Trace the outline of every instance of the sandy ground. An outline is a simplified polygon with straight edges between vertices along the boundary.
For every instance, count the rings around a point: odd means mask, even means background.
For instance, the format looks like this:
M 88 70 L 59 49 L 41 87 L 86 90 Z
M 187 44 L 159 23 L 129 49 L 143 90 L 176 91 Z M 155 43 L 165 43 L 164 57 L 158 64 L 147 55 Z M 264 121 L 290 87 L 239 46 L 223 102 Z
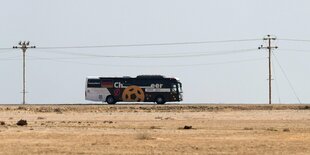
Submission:
M 0 154 L 7 154 L 310 154 L 310 105 L 277 105 L 273 106 L 265 105 L 151 105 L 32 105 L 22 106 L 2 105 L 0 109 L 0 118 L 5 124 L 0 125 Z M 19 126 L 15 123 L 21 119 L 27 120 L 28 126 Z M 192 126 L 192 129 L 184 129 L 184 126 Z

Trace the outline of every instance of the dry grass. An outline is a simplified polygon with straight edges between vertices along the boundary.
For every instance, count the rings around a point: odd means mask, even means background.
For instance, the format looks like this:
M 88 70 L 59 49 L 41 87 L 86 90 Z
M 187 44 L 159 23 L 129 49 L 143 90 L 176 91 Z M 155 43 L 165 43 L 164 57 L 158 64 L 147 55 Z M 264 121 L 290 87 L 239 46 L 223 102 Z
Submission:
M 151 140 L 155 138 L 152 138 L 150 134 L 146 132 L 140 132 L 142 133 L 138 133 L 136 137 L 138 138 L 136 139 L 143 140 Z
M 279 131 L 273 127 L 270 127 L 265 130 L 269 131 Z
M 0 149 L 2 154 L 310 154 L 310 112 L 305 105 L 278 105 L 274 106 L 252 105 L 196 105 L 159 105 L 117 105 L 113 106 L 107 105 L 68 106 L 64 105 L 56 106 L 29 106 L 0 106 L 0 120 L 6 123 L 0 127 Z M 17 126 L 16 122 L 21 119 L 27 120 L 28 126 Z M 190 130 L 184 130 L 185 125 L 195 128 Z
M 244 130 L 253 130 L 253 128 L 251 127 L 245 127 Z
M 161 127 L 155 126 L 151 126 L 150 129 L 161 129 Z
M 39 120 L 47 119 L 44 117 L 40 117 L 40 116 L 36 118 Z

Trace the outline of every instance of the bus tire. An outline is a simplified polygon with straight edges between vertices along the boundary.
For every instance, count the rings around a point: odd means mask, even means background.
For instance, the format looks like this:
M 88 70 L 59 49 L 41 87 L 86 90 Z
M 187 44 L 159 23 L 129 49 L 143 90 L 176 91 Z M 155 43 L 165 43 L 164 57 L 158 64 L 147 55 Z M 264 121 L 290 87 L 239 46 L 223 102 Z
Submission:
M 164 97 L 160 96 L 157 96 L 155 100 L 156 103 L 159 104 L 165 104 L 166 101 L 165 101 Z
M 114 97 L 110 95 L 110 97 L 109 95 L 106 99 L 106 102 L 109 104 L 115 104 L 116 102 L 115 98 Z

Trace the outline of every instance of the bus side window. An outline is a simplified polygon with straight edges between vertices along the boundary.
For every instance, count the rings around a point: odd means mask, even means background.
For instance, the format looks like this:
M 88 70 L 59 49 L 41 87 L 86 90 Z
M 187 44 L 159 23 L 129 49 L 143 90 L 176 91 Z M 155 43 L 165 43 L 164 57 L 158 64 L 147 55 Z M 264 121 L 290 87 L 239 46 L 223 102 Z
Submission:
M 101 83 L 101 87 L 104 88 L 113 88 L 114 86 L 114 82 L 111 80 L 102 80 Z
M 100 88 L 101 87 L 100 82 L 100 80 L 98 79 L 88 79 L 87 83 L 87 87 L 90 88 Z
M 172 91 L 173 93 L 177 93 L 177 85 L 176 84 L 172 84 Z

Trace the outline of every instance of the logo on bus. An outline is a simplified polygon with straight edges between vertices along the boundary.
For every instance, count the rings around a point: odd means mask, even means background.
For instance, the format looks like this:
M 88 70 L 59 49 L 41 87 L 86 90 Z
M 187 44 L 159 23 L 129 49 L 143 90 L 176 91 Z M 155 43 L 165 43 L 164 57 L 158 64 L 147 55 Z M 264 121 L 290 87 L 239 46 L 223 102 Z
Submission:
M 122 83 L 120 82 L 115 82 L 114 84 L 114 88 L 125 88 L 127 87 L 124 87 Z
M 163 84 L 151 84 L 151 88 L 162 88 L 163 86 Z
M 127 86 L 125 86 L 120 82 L 115 82 L 114 84 L 114 88 L 127 88 Z M 156 84 L 152 84 L 151 83 L 150 88 L 162 88 L 163 86 L 163 84 L 155 83 Z

